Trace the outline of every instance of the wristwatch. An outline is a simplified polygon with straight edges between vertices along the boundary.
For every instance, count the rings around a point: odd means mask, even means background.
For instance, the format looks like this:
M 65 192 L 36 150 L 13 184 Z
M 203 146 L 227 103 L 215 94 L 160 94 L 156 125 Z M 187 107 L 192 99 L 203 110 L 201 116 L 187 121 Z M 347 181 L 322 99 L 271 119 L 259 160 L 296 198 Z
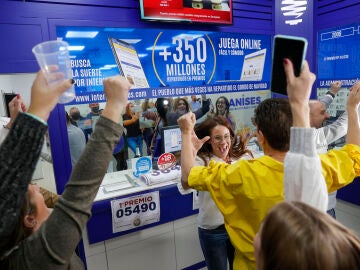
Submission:
M 334 94 L 330 91 L 328 91 L 325 93 L 333 97 L 334 98 L 335 98 L 335 94 Z

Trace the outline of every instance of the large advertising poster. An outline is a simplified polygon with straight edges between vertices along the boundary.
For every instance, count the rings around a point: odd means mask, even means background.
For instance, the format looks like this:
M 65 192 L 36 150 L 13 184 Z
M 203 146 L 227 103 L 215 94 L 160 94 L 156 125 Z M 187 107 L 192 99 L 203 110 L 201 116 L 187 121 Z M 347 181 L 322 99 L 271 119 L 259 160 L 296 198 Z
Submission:
M 317 82 L 318 94 L 319 96 L 325 94 L 333 81 L 340 80 L 344 89 L 341 89 L 331 106 L 329 111 L 332 116 L 336 116 L 337 115 L 346 109 L 346 104 L 347 88 L 350 88 L 360 77 L 360 52 L 359 48 L 360 40 L 360 23 L 353 24 L 324 30 L 318 33 L 318 78 Z
M 238 120 L 239 127 L 245 123 L 250 126 L 250 119 L 256 106 L 264 99 L 270 97 L 271 37 L 266 35 L 197 31 L 121 28 L 79 27 L 72 27 L 58 26 L 57 31 L 57 37 L 69 43 L 73 77 L 76 82 L 76 99 L 67 106 L 78 104 L 100 103 L 105 101 L 101 79 L 118 74 L 124 75 L 133 86 L 129 94 L 129 100 L 154 99 L 161 97 L 184 97 L 207 95 L 215 105 L 216 98 L 225 94 L 228 98 L 230 103 L 230 109 Z M 250 115 L 240 115 L 245 112 Z

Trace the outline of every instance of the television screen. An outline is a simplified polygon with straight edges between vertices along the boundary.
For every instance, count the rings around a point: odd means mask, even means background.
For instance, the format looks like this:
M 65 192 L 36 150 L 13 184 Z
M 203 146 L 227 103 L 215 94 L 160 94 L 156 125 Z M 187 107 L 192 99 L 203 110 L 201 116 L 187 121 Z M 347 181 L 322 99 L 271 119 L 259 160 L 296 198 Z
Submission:
M 176 126 L 171 126 L 163 127 L 162 132 L 162 152 L 165 153 L 173 153 L 181 151 L 181 131 L 178 125 L 174 125 Z
M 223 24 L 229 25 L 233 24 L 232 9 L 232 0 L 140 0 L 141 20 L 164 21 L 170 22 L 169 21 L 189 23 L 200 23 Z

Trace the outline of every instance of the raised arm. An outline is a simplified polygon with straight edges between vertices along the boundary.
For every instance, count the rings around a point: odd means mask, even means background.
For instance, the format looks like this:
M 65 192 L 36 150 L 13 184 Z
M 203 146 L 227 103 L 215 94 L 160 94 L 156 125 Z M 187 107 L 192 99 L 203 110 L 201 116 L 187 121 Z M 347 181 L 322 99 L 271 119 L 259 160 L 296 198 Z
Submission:
M 329 91 L 323 96 L 319 97 L 319 101 L 321 101 L 325 106 L 327 110 L 328 108 L 333 101 L 336 95 L 339 91 L 340 90 L 342 85 L 341 81 L 334 81 L 336 82 L 332 82 Z
M 123 120 L 123 125 L 126 126 L 136 123 L 138 121 L 139 121 L 140 114 L 141 113 L 137 112 L 133 114 L 132 113 L 131 119 L 125 120 Z
M 3 141 L 7 135 L 18 114 L 21 112 L 26 112 L 27 108 L 26 104 L 19 94 L 11 100 L 8 105 L 9 106 L 10 114 L 10 120 L 5 126 L 4 124 L 4 128 L 2 131 L 1 129 L 2 133 L 0 136 L 0 143 L 1 145 Z M 46 152 L 48 151 L 43 151 L 40 153 L 40 157 L 50 163 L 52 163 L 52 159 L 51 155 Z M 46 149 L 46 145 L 44 142 L 42 150 Z
M 341 114 L 333 123 L 329 124 L 317 129 L 317 136 L 321 136 L 325 138 L 327 144 L 333 143 L 340 138 L 346 135 L 347 132 L 348 116 L 347 110 Z M 336 81 L 331 83 L 331 86 L 328 92 L 323 96 L 318 99 L 325 105 L 326 109 L 329 107 L 336 95 L 340 90 L 342 85 L 341 81 Z
M 196 119 L 202 118 L 201 117 L 209 112 L 210 108 L 210 99 L 206 99 L 206 96 L 204 95 L 202 95 L 202 105 L 199 109 L 194 112 Z
M 293 127 L 291 128 L 290 145 L 290 149 L 285 158 L 284 163 L 284 184 L 285 200 L 290 201 L 302 201 L 326 212 L 328 201 L 328 193 L 324 178 L 322 175 L 320 160 L 316 152 L 315 137 L 315 129 L 310 128 L 309 106 L 308 105 L 312 87 L 315 80 L 315 75 L 310 72 L 307 62 L 305 62 L 301 73 L 299 77 L 295 77 L 292 64 L 289 59 L 285 59 L 284 64 L 287 77 L 287 90 L 293 117 Z
M 181 116 L 177 121 L 181 130 L 182 145 L 181 146 L 181 182 L 184 189 L 189 189 L 188 182 L 188 178 L 191 169 L 194 165 L 195 159 L 198 151 L 201 147 L 209 138 L 208 136 L 202 139 L 198 139 L 194 131 L 194 127 L 196 122 L 196 118 L 194 113 L 190 112 Z
M 22 113 L 21 103 L 15 102 L 11 105 L 15 105 L 19 114 L 15 119 L 8 135 L 0 147 L 0 177 L 1 181 L 0 186 L 0 214 L 2 218 L 0 220 L 0 239 L 4 239 L 0 245 L 0 250 L 4 251 L 3 245 L 6 245 L 5 239 L 7 239 L 12 232 L 22 206 L 22 202 L 32 177 L 34 169 L 39 157 L 47 127 L 46 121 L 55 105 L 61 93 L 71 86 L 74 81 L 64 81 L 61 83 L 50 87 L 47 82 L 41 70 L 37 75 L 31 90 L 31 104 L 28 113 Z M 62 76 L 60 73 L 54 76 Z
M 35 233 L 45 239 L 47 247 L 37 246 L 33 243 L 28 243 L 33 245 L 33 249 L 37 251 L 29 260 L 34 260 L 40 256 L 45 256 L 42 252 L 46 253 L 51 249 L 53 260 L 60 264 L 69 261 L 81 237 L 81 233 L 90 216 L 92 204 L 104 176 L 107 171 L 108 165 L 112 157 L 113 149 L 123 132 L 123 127 L 119 124 L 122 110 L 126 105 L 130 85 L 124 77 L 116 76 L 103 80 L 105 94 L 107 101 L 103 112 L 96 124 L 96 127 L 83 152 L 75 166 L 69 181 L 61 197 L 55 207 L 52 213 L 44 225 Z M 52 269 L 51 265 L 44 266 L 44 269 Z M 36 245 L 41 245 L 37 241 Z
M 8 104 L 10 114 L 10 118 L 9 120 L 5 122 L 5 119 L 2 127 L 0 127 L 0 144 L 2 144 L 9 132 L 19 112 L 25 112 L 26 110 L 26 106 L 20 95 L 16 95 Z
M 360 130 L 359 123 L 358 108 L 360 100 L 360 82 L 356 82 L 352 88 L 351 86 L 350 92 L 348 96 L 347 106 L 348 116 L 348 129 L 346 141 L 347 144 L 351 144 L 360 145 Z

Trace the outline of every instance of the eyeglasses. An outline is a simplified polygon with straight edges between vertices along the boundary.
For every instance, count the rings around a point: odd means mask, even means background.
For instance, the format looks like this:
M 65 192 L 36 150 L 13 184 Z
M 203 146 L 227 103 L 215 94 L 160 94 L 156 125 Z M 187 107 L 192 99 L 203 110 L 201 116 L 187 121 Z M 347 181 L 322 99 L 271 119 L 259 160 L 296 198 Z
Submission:
M 180 103 L 179 101 L 178 106 L 185 105 L 187 105 L 185 103 L 181 102 Z
M 217 135 L 212 138 L 215 143 L 220 143 L 224 140 L 226 141 L 230 141 L 231 139 L 231 138 L 230 134 L 226 134 L 223 136 Z

